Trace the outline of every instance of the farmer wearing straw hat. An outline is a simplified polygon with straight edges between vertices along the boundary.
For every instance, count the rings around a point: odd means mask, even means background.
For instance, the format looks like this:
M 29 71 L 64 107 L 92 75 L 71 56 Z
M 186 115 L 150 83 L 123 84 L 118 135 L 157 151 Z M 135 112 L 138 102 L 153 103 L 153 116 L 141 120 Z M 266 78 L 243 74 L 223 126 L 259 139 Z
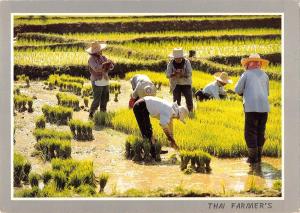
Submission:
M 213 82 L 205 86 L 203 90 L 200 90 L 195 93 L 196 98 L 201 101 L 201 100 L 216 99 L 221 99 L 226 97 L 226 92 L 223 87 L 229 83 L 232 83 L 232 80 L 231 80 L 226 72 L 218 72 L 214 74 L 214 76 L 216 80 Z
M 131 93 L 131 97 L 129 103 L 129 107 L 132 108 L 136 100 L 137 100 L 146 96 L 155 96 L 156 94 L 156 88 L 155 86 L 147 75 L 141 74 L 135 74 L 130 80 L 130 82 L 132 86 L 133 92 Z
M 243 73 L 235 87 L 235 92 L 243 97 L 243 102 L 245 114 L 245 125 L 244 134 L 248 149 L 248 154 L 249 154 L 247 162 L 251 164 L 261 162 L 261 158 L 262 154 L 263 146 L 265 142 L 265 131 L 268 114 L 270 108 L 268 100 L 269 90 L 269 79 L 266 73 L 261 69 L 268 65 L 270 61 L 260 58 L 260 54 L 252 54 L 247 58 L 243 58 L 240 63 L 245 67 L 246 71 Z
M 93 95 L 93 101 L 91 105 L 90 110 L 89 117 L 92 118 L 95 112 L 100 105 L 100 110 L 105 112 L 106 111 L 107 103 L 109 99 L 109 82 L 108 71 L 112 70 L 114 67 L 114 65 L 112 61 L 108 59 L 103 55 L 102 54 L 102 50 L 103 50 L 107 47 L 106 43 L 93 42 L 89 48 L 85 51 L 90 55 L 88 62 L 89 68 L 90 75 L 91 73 L 90 79 L 92 83 Z
M 189 112 L 187 108 L 183 106 L 178 106 L 177 102 L 171 103 L 163 99 L 157 97 L 147 96 L 140 99 L 134 104 L 133 109 L 139 128 L 143 137 L 149 140 L 153 145 L 156 142 L 153 136 L 152 127 L 150 120 L 150 116 L 160 119 L 160 124 L 172 147 L 176 149 L 178 148 L 173 135 L 173 119 L 178 119 L 184 123 L 185 123 L 185 119 L 188 115 Z
M 185 98 L 187 107 L 189 111 L 193 110 L 192 88 L 192 69 L 190 61 L 186 58 L 182 48 L 174 48 L 172 54 L 168 55 L 172 58 L 171 59 L 167 66 L 166 75 L 170 80 L 170 90 L 173 94 L 173 99 L 174 103 L 176 101 L 179 106 L 181 103 L 181 95 L 183 94 Z

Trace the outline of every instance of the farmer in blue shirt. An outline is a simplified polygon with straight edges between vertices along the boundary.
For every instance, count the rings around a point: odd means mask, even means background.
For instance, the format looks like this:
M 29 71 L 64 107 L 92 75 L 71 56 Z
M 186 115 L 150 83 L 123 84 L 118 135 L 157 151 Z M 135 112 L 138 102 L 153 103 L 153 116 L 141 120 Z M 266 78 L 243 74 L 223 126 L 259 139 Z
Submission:
M 259 54 L 253 54 L 248 57 L 241 60 L 241 64 L 245 67 L 246 71 L 242 75 L 237 83 L 235 87 L 235 92 L 243 97 L 243 103 L 245 115 L 245 125 L 244 134 L 245 140 L 247 144 L 248 150 L 248 158 L 247 162 L 251 164 L 261 162 L 261 158 L 264 142 L 265 144 L 265 132 L 268 115 L 270 108 L 268 100 L 269 90 L 269 79 L 266 73 L 260 69 L 266 67 L 270 61 L 260 58 Z

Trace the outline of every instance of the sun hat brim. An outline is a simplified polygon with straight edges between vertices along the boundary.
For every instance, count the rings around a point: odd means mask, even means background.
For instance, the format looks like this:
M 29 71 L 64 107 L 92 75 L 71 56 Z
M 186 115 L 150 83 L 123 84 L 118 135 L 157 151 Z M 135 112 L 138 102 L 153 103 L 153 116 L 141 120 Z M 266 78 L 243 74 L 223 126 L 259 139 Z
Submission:
M 175 57 L 172 52 L 171 54 L 169 54 L 170 59 L 171 58 L 175 58 L 173 59 L 178 58 L 182 58 L 187 57 L 187 54 L 185 53 L 181 56 L 179 56 Z
M 249 62 L 253 62 L 257 61 L 255 62 L 260 62 L 262 63 L 262 67 L 264 67 L 268 66 L 269 62 L 268 60 L 260 58 L 244 58 L 240 60 L 242 61 L 241 62 L 242 66 L 246 66 L 246 64 L 248 64 Z
M 86 50 L 87 53 L 92 54 L 98 53 L 98 52 L 103 50 L 107 48 L 107 44 L 103 43 L 104 44 L 100 44 L 100 48 L 96 49 L 97 50 L 92 50 L 92 47 L 90 47 L 87 49 Z
M 230 79 L 225 80 L 227 81 L 222 80 L 220 77 L 214 76 L 216 80 L 220 81 L 227 84 L 229 83 L 230 85 L 232 82 L 232 80 Z

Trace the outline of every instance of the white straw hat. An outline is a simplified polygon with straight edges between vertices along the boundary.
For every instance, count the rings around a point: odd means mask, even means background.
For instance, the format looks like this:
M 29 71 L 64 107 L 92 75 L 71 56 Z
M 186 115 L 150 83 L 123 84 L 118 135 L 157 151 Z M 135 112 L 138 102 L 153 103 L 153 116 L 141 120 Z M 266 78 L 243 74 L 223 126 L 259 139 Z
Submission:
M 98 53 L 107 47 L 107 44 L 105 43 L 93 42 L 89 48 L 87 49 L 86 50 L 87 53 L 92 54 Z
M 259 54 L 255 53 L 256 54 L 252 54 L 247 58 L 242 58 L 241 60 L 241 64 L 244 66 L 246 66 L 249 62 L 254 61 L 261 62 L 262 66 L 262 67 L 266 67 L 269 63 L 269 61 L 265 59 L 262 59 Z
M 173 51 L 169 56 L 169 57 L 174 58 L 182 58 L 187 56 L 188 55 L 184 53 L 182 48 L 174 48 Z
M 214 74 L 215 79 L 224 83 L 229 84 L 227 83 L 232 83 L 232 80 L 231 80 L 226 72 L 218 72 Z
M 152 88 L 150 85 L 144 87 L 144 92 L 146 95 L 147 96 L 155 96 L 156 94 L 156 89 L 154 88 L 154 84 Z

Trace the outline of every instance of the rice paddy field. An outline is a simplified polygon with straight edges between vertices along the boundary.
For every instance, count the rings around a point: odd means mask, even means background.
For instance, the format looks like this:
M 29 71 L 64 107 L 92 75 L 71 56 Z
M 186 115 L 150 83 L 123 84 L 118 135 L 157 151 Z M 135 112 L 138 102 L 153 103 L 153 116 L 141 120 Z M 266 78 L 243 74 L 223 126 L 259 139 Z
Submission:
M 280 16 L 101 16 L 97 17 L 65 16 L 14 16 L 14 23 L 14 144 L 14 197 L 180 197 L 246 197 L 281 197 L 282 116 L 282 80 L 281 51 L 282 45 Z M 247 148 L 244 139 L 244 115 L 241 97 L 231 92 L 226 100 L 214 100 L 199 102 L 194 98 L 195 109 L 184 124 L 174 120 L 174 136 L 179 148 L 179 152 L 171 148 L 156 118 L 151 119 L 155 136 L 168 154 L 161 155 L 161 162 L 136 162 L 125 158 L 126 145 L 136 147 L 139 141 L 132 138 L 141 136 L 132 110 L 127 108 L 131 89 L 129 79 L 139 73 L 148 75 L 153 82 L 160 87 L 157 96 L 172 102 L 172 96 L 169 92 L 169 81 L 165 75 L 169 55 L 175 47 L 182 47 L 188 55 L 193 50 L 196 54 L 189 57 L 193 68 L 192 85 L 194 92 L 214 80 L 212 73 L 224 71 L 228 72 L 234 83 L 226 86 L 226 90 L 232 91 L 244 69 L 240 64 L 240 59 L 256 52 L 270 61 L 270 65 L 264 70 L 270 78 L 270 91 L 269 100 L 271 107 L 266 129 L 266 141 L 263 152 L 263 162 L 259 168 L 250 168 L 246 162 Z M 110 100 L 108 104 L 108 113 L 99 113 L 93 121 L 88 121 L 88 111 L 92 100 L 87 63 L 89 55 L 85 51 L 92 41 L 106 41 L 109 47 L 102 53 L 115 62 L 115 68 L 111 73 Z M 183 154 L 209 158 L 210 172 L 195 172 L 192 168 L 182 169 Z

